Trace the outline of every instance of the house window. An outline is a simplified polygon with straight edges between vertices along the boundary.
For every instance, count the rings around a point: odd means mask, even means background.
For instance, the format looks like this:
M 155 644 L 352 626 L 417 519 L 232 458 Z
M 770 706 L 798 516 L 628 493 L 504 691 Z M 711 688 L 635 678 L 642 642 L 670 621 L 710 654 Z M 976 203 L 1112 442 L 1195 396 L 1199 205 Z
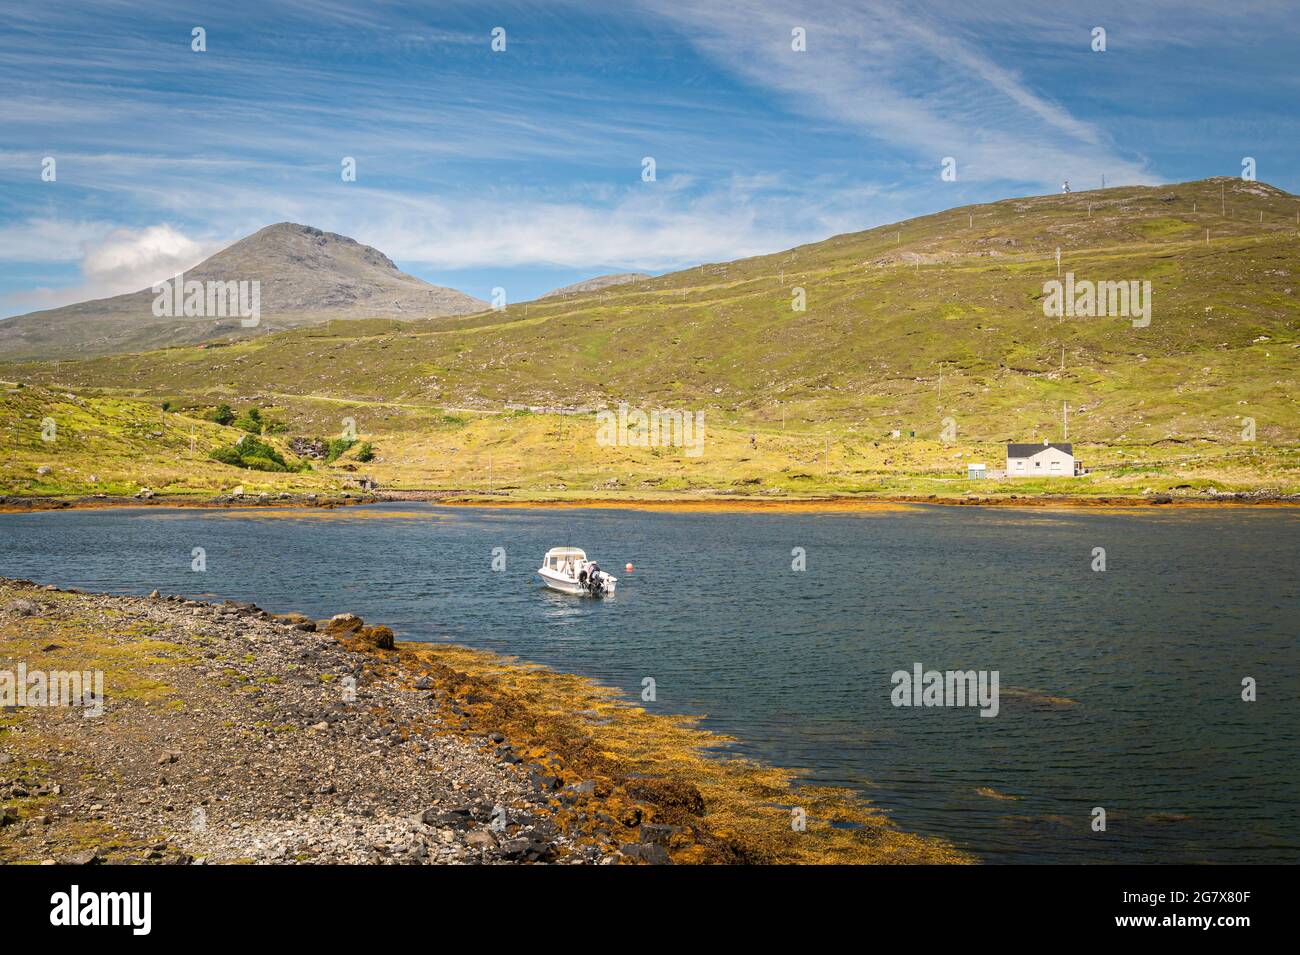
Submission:
M 1061 469 L 1061 461 L 1052 461 L 1050 465 L 1050 470 L 1058 473 Z
M 1034 462 L 1034 464 L 1035 468 L 1040 468 L 1042 462 L 1038 461 Z

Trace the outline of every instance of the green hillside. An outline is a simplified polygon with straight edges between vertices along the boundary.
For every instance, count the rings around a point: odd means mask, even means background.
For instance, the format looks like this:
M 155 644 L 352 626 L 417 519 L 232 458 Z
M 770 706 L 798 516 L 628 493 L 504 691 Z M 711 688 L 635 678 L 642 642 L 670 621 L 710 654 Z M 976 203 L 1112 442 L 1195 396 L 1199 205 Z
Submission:
M 87 392 L 194 404 L 247 401 L 275 408 L 296 433 L 330 433 L 347 417 L 380 448 L 375 471 L 406 486 L 484 487 L 494 446 L 494 480 L 533 490 L 613 481 L 617 487 L 803 489 L 790 475 L 805 473 L 808 490 L 864 491 L 925 486 L 924 475 L 951 480 L 964 456 L 998 466 L 1000 442 L 1063 438 L 1062 407 L 1068 404 L 1069 432 L 1086 462 L 1105 468 L 1095 487 L 1133 491 L 1198 479 L 1226 487 L 1296 487 L 1298 321 L 1300 317 L 1300 199 L 1264 184 L 1225 178 L 1161 187 L 1138 187 L 1019 199 L 961 208 L 781 252 L 463 317 L 407 324 L 379 319 L 334 323 L 216 347 L 187 347 L 83 361 L 4 366 L 0 376 Z M 704 411 L 710 438 L 700 459 L 684 459 L 679 449 L 598 447 L 591 415 L 502 414 L 513 407 L 579 410 L 620 404 Z M 1150 281 L 1152 310 L 1147 328 L 1122 317 L 1056 318 L 1043 315 L 1044 282 L 1057 277 L 1056 250 L 1078 281 Z M 804 291 L 806 311 L 791 309 L 796 288 Z M 562 479 L 571 468 L 584 472 L 577 482 Z

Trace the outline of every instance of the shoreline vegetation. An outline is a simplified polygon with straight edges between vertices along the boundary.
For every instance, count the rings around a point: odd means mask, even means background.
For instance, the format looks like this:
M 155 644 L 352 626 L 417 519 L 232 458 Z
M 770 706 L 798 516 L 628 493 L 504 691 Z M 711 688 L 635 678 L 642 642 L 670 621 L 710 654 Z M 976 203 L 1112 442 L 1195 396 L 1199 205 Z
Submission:
M 1300 495 L 1262 491 L 1215 495 L 1161 494 L 1140 496 L 1053 494 L 880 495 L 761 498 L 738 496 L 670 495 L 651 497 L 638 495 L 568 496 L 513 495 L 506 492 L 412 490 L 365 493 L 352 492 L 293 494 L 152 495 L 0 495 L 0 514 L 73 509 L 145 508 L 242 509 L 250 508 L 293 509 L 330 509 L 368 504 L 422 502 L 445 506 L 553 509 L 558 508 L 584 508 L 695 512 L 810 513 L 903 510 L 916 505 L 1075 509 L 1079 508 L 1132 509 L 1155 508 L 1300 507 Z
M 0 577 L 0 670 L 103 671 L 104 714 L 87 720 L 77 707 L 6 706 L 0 715 L 0 862 L 317 863 L 331 862 L 784 863 L 969 863 L 977 860 L 941 839 L 902 831 L 880 810 L 849 790 L 798 784 L 798 772 L 728 755 L 726 737 L 700 729 L 698 717 L 654 714 L 593 680 L 462 646 L 396 641 L 391 630 L 346 613 L 321 621 L 232 601 L 213 603 L 154 593 L 147 597 L 94 594 Z M 792 826 L 795 808 L 806 812 L 806 831 Z

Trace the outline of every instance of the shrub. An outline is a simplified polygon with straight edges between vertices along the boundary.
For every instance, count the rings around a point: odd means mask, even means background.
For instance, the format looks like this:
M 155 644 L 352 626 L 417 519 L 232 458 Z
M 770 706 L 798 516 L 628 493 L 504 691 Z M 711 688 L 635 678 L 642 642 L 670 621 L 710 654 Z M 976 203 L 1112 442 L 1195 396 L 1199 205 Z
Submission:
M 371 442 L 363 442 L 358 449 L 355 458 L 358 462 L 367 463 L 373 460 L 374 456 L 373 448 Z
M 245 437 L 235 444 L 216 448 L 209 455 L 210 459 L 234 466 L 263 471 L 285 472 L 291 470 L 280 452 L 270 445 L 251 437 Z
M 259 409 L 255 407 L 251 407 L 242 415 L 233 421 L 233 426 L 237 427 L 251 434 L 257 435 L 263 433 L 264 423 Z
M 205 417 L 209 420 L 221 425 L 228 425 L 235 420 L 235 415 L 229 404 L 222 404 L 206 414 Z
M 242 467 L 243 465 L 241 457 L 238 451 L 232 446 L 223 446 L 213 449 L 209 455 L 210 459 L 229 465 Z
M 275 472 L 285 472 L 289 470 L 288 467 L 267 457 L 258 455 L 244 455 L 242 458 L 243 466 L 250 469 L 262 471 Z
M 356 443 L 356 439 L 342 438 L 330 440 L 325 458 L 325 463 L 331 463 L 336 460 L 345 453 Z

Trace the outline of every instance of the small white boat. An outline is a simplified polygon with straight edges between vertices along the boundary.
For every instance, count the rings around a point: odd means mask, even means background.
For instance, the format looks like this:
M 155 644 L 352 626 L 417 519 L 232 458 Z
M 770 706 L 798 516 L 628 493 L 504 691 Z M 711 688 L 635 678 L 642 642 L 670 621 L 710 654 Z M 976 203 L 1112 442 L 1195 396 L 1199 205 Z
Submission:
M 601 570 L 595 562 L 590 562 L 582 549 L 568 547 L 559 547 L 548 550 L 538 573 L 549 588 L 565 593 L 583 596 L 599 596 L 612 595 L 616 590 L 617 578 Z

